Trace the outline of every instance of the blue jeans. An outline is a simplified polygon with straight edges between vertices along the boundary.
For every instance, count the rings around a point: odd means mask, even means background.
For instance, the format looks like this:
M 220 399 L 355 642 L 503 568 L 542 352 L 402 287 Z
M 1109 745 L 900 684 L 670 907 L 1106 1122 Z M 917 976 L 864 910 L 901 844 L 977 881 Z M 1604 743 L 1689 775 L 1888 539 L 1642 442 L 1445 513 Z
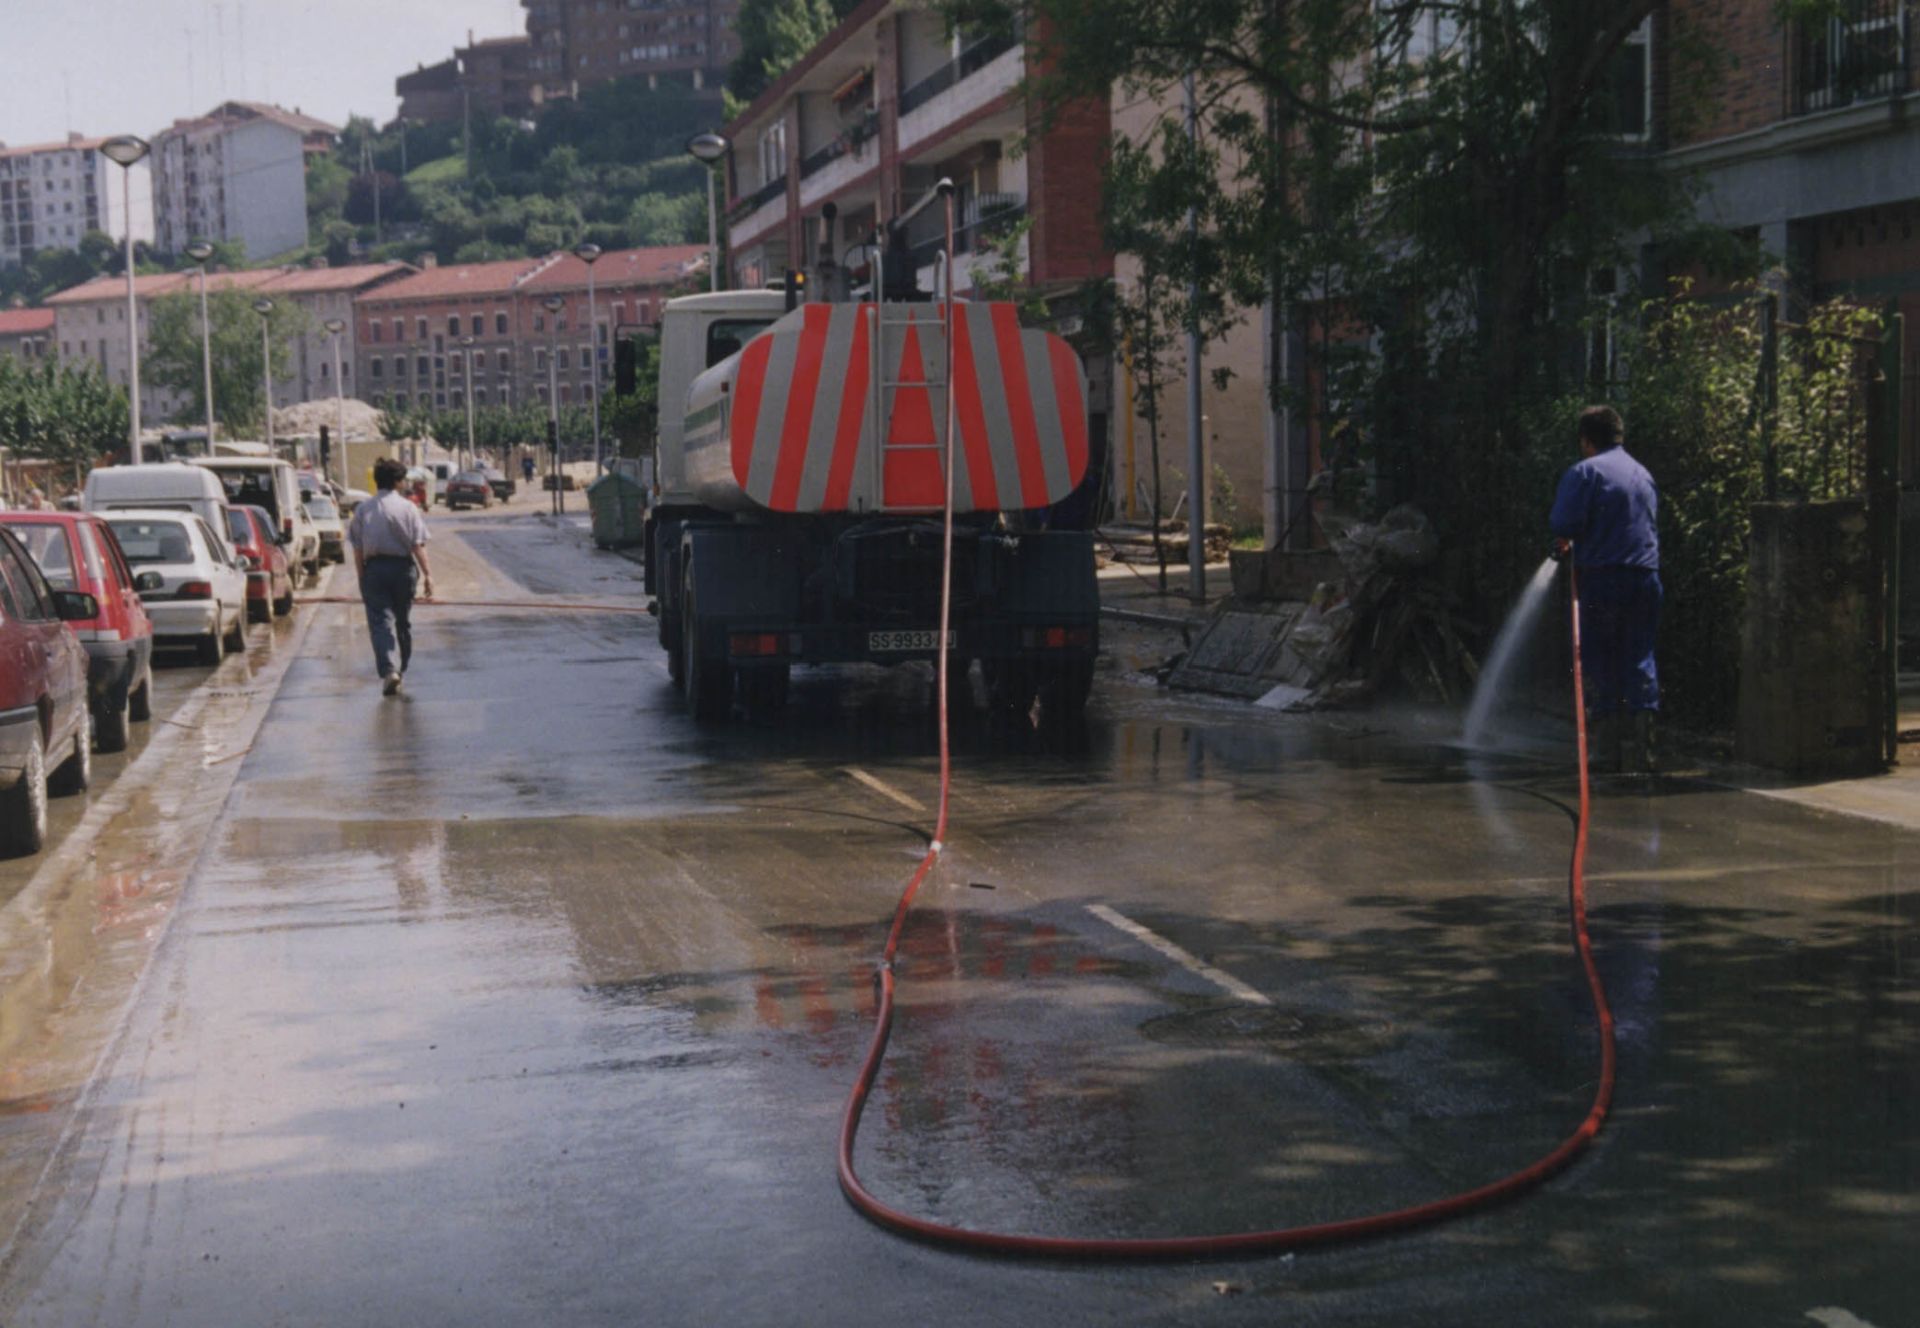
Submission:
M 1655 655 L 1655 642 L 1663 592 L 1658 570 L 1624 566 L 1579 567 L 1581 658 L 1587 707 L 1595 715 L 1660 708 Z
M 414 561 L 410 558 L 373 557 L 368 559 L 360 579 L 360 586 L 379 677 L 385 678 L 389 673 L 405 673 L 412 653 L 410 614 L 414 596 Z

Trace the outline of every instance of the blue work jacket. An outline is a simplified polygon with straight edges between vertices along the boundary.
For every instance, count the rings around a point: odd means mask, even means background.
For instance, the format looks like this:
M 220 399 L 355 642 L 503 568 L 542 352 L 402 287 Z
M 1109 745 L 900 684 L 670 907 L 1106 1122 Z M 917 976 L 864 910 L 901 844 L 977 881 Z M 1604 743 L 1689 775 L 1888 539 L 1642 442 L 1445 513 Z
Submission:
M 1658 496 L 1651 475 L 1620 445 L 1573 464 L 1561 477 L 1549 521 L 1555 535 L 1573 541 L 1576 565 L 1583 567 L 1620 566 L 1657 569 L 1660 565 L 1656 521 Z

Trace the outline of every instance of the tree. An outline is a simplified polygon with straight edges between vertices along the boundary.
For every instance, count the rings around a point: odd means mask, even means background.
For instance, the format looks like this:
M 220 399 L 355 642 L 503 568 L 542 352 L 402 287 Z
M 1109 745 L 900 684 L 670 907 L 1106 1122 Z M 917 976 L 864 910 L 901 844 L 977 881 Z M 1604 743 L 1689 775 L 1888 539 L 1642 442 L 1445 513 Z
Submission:
M 728 74 L 727 91 L 742 103 L 750 102 L 827 34 L 856 7 L 858 0 L 743 0 L 733 22 L 741 48 Z
M 245 291 L 230 289 L 208 291 L 216 418 L 231 435 L 264 430 L 261 321 Z M 150 309 L 150 346 L 141 363 L 146 381 L 180 394 L 185 401 L 177 417 L 181 423 L 205 422 L 206 414 L 203 383 L 202 337 L 197 292 L 184 292 L 155 298 Z M 276 302 L 268 319 L 268 334 L 276 381 L 291 374 L 291 346 L 294 338 L 308 329 L 310 320 L 303 309 L 285 300 Z
M 1579 329 L 1599 302 L 1589 277 L 1627 263 L 1630 245 L 1675 238 L 1692 226 L 1686 179 L 1622 140 L 1616 80 L 1657 0 L 1218 0 L 951 0 L 949 18 L 1045 34 L 1032 93 L 1050 115 L 1081 97 L 1144 99 L 1177 109 L 1185 77 L 1195 80 L 1197 133 L 1190 143 L 1173 110 L 1144 141 L 1115 140 L 1108 170 L 1107 217 L 1121 244 L 1165 281 L 1177 323 L 1218 324 L 1270 303 L 1289 314 L 1314 392 L 1300 398 L 1270 373 L 1275 393 L 1317 423 L 1322 440 L 1350 432 L 1373 468 L 1377 502 L 1424 501 L 1442 527 L 1486 547 L 1485 531 L 1518 527 L 1489 519 L 1488 502 L 1527 445 L 1530 407 L 1582 382 Z M 1714 57 L 1678 23 L 1668 50 L 1676 116 L 1697 105 Z
M 46 360 L 29 366 L 10 356 L 0 356 L 0 442 L 21 455 L 72 465 L 76 478 L 103 455 L 126 445 L 129 429 L 128 402 L 124 390 L 108 385 L 97 366 L 90 361 L 79 367 Z

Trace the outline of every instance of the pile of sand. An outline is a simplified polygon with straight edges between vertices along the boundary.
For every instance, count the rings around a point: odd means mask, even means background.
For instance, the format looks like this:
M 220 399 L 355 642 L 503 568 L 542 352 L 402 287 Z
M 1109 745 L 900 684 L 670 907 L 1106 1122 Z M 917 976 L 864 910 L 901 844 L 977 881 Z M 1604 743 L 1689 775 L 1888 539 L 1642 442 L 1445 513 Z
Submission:
M 342 402 L 337 399 L 317 399 L 274 410 L 275 435 L 285 438 L 317 435 L 321 425 L 325 424 L 334 435 L 342 430 Z M 383 412 L 361 400 L 350 398 L 344 401 L 344 426 L 347 439 L 351 441 L 377 441 L 381 439 L 380 424 Z

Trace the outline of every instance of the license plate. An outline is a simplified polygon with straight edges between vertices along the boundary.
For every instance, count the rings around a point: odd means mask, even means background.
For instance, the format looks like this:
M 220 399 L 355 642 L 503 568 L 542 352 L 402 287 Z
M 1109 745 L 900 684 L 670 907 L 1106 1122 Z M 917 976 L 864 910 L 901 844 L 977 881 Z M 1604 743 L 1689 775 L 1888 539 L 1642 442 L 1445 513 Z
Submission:
M 931 630 L 919 631 L 882 631 L 869 633 L 868 648 L 873 653 L 929 651 L 938 649 L 939 633 Z M 957 643 L 957 632 L 949 631 L 946 635 L 946 647 L 951 650 Z

